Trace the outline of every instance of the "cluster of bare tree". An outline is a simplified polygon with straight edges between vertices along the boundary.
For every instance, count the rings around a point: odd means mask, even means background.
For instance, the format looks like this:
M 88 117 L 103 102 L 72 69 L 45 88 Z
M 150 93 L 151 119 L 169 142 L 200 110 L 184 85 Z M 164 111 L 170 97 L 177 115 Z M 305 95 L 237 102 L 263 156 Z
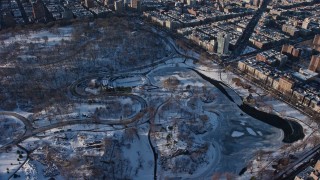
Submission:
M 18 122 L 10 118 L 8 118 L 4 116 L 0 116 L 0 125 L 1 129 L 0 132 L 0 140 L 1 144 L 5 144 L 8 142 L 6 141 L 11 141 L 12 138 L 13 140 L 15 136 L 18 136 L 23 134 L 25 129 L 24 128 L 24 124 L 23 126 L 22 122 Z M 12 137 L 10 138 L 8 140 L 8 137 Z
M 163 87 L 172 91 L 176 90 L 180 82 L 175 76 L 172 76 L 168 78 L 163 81 Z
M 0 87 L 7 87 L 0 90 L 0 99 L 5 100 L 0 102 L 0 108 L 7 110 L 11 110 L 17 107 L 17 103 L 27 110 L 32 110 L 36 112 L 50 102 L 65 101 L 67 87 L 77 79 L 100 69 L 112 72 L 118 69 L 125 69 L 125 67 L 131 67 L 143 65 L 147 63 L 151 63 L 157 58 L 163 57 L 168 53 L 165 49 L 164 43 L 154 35 L 148 32 L 136 31 L 129 19 L 115 17 L 107 20 L 96 20 L 95 22 L 75 23 L 72 25 L 73 29 L 70 40 L 62 40 L 54 45 L 49 45 L 47 36 L 36 38 L 31 42 L 25 42 L 17 40 L 13 40 L 10 44 L 2 47 L 0 53 L 1 58 L 0 63 L 4 65 L 9 63 L 15 67 L 10 69 L 10 73 L 3 73 L 5 78 L 1 78 L 0 83 Z M 57 27 L 53 27 L 49 31 L 62 37 L 65 33 L 57 29 Z M 32 31 L 19 32 L 29 37 Z M 130 115 L 128 107 L 125 114 Z M 18 58 L 27 55 L 28 58 Z

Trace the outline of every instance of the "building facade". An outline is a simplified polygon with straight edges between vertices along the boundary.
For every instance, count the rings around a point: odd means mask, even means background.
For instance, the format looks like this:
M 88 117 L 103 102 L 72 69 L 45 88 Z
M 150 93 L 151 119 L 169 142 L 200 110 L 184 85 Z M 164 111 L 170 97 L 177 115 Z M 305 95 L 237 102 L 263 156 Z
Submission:
M 37 21 L 46 21 L 46 14 L 44 5 L 42 1 L 41 0 L 37 0 L 37 1 L 33 3 L 32 8 L 33 12 L 33 16 L 36 22 Z
M 308 69 L 314 72 L 320 73 L 320 55 L 313 55 L 311 59 L 311 61 L 309 65 L 309 68 Z

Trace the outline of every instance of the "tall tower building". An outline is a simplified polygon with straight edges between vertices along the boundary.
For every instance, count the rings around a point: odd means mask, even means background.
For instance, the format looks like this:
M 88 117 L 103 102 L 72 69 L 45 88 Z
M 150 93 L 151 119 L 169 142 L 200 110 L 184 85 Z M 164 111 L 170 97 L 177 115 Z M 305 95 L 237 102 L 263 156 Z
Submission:
M 128 5 L 130 2 L 129 0 L 124 0 L 123 3 L 124 9 L 127 9 Z
M 260 0 L 253 0 L 253 6 L 258 7 L 260 7 L 260 2 L 261 4 Z
M 221 54 L 225 54 L 229 52 L 228 50 L 229 48 L 230 35 L 228 33 L 220 32 L 219 34 L 218 32 L 217 40 L 218 44 L 217 53 Z
M 313 55 L 311 59 L 311 61 L 309 65 L 309 68 L 308 69 L 315 72 L 320 73 L 320 55 Z
M 94 1 L 92 0 L 85 0 L 85 5 L 87 8 L 91 8 L 94 7 Z
M 131 0 L 131 8 L 135 9 L 139 11 L 140 9 L 140 0 Z
M 46 14 L 44 5 L 42 1 L 40 0 L 38 0 L 32 4 L 33 16 L 36 21 L 46 21 Z
M 315 36 L 313 42 L 313 49 L 320 52 L 320 34 L 319 34 Z
M 107 6 L 111 4 L 113 4 L 115 3 L 110 0 L 104 0 L 104 5 Z
M 114 2 L 114 7 L 116 12 L 121 13 L 123 10 L 123 6 L 124 8 L 122 0 L 119 0 Z
M 310 21 L 310 19 L 309 18 L 305 18 L 302 24 L 302 28 L 304 29 L 308 29 Z

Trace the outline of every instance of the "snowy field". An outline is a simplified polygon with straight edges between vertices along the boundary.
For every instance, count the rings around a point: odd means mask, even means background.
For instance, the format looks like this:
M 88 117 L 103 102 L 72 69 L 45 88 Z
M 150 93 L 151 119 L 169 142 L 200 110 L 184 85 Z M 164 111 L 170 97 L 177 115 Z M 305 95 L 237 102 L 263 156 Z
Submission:
M 148 126 L 144 125 L 134 128 L 123 130 L 115 130 L 111 126 L 93 125 L 89 126 L 85 125 L 73 125 L 49 130 L 44 133 L 37 134 L 39 138 L 29 138 L 21 144 L 29 149 L 36 149 L 31 156 L 33 160 L 28 162 L 16 173 L 22 177 L 36 177 L 41 179 L 45 178 L 54 177 L 58 179 L 62 179 L 70 172 L 60 169 L 64 168 L 75 172 L 71 173 L 72 177 L 77 177 L 81 176 L 81 171 L 92 177 L 98 178 L 99 174 L 93 174 L 93 171 L 82 167 L 88 161 L 96 159 L 105 162 L 96 167 L 102 170 L 107 171 L 112 175 L 112 170 L 108 162 L 109 160 L 116 162 L 116 172 L 115 176 L 121 179 L 128 176 L 132 179 L 152 179 L 153 175 L 153 160 L 152 150 L 149 145 L 147 136 L 148 132 Z M 79 163 L 70 163 L 79 158 Z
M 126 126 L 122 125 L 112 126 L 95 124 L 89 125 L 71 125 L 48 129 L 37 134 L 37 136 L 26 139 L 20 144 L 34 152 L 30 155 L 34 161 L 28 161 L 17 173 L 22 177 L 35 177 L 44 178 L 55 177 L 59 179 L 65 177 L 70 169 L 78 169 L 69 175 L 73 177 L 82 177 L 79 172 L 99 178 L 102 174 L 96 173 L 90 169 L 82 166 L 95 161 L 90 167 L 100 166 L 103 171 L 113 173 L 109 163 L 116 162 L 117 173 L 113 175 L 120 178 L 129 177 L 133 179 L 152 179 L 155 166 L 159 177 L 168 178 L 180 177 L 189 178 L 211 177 L 214 173 L 228 173 L 237 174 L 249 161 L 254 155 L 257 149 L 269 147 L 276 148 L 280 146 L 283 135 L 281 131 L 263 123 L 245 114 L 232 102 L 223 95 L 216 87 L 199 77 L 194 71 L 187 69 L 187 65 L 172 66 L 169 64 L 165 64 L 138 78 L 123 78 L 118 80 L 133 82 L 131 86 L 142 88 L 135 89 L 135 94 L 142 97 L 156 109 L 150 111 L 155 113 L 154 120 L 151 120 L 151 127 L 144 121 L 137 121 L 135 126 Z M 34 114 L 29 115 L 35 120 L 35 127 L 39 128 L 58 123 L 57 118 L 61 121 L 67 121 L 75 118 L 84 119 L 89 118 L 95 114 L 103 120 L 102 110 L 108 106 L 111 111 L 106 113 L 109 117 L 120 118 L 120 114 L 125 111 L 125 106 L 129 106 L 132 111 L 131 115 L 141 110 L 141 105 L 129 97 L 122 97 L 115 99 L 111 97 L 104 97 L 108 100 L 100 100 L 96 97 L 93 103 L 78 103 L 61 106 L 53 106 Z M 153 148 L 159 157 L 155 163 Z M 48 118 L 51 113 L 53 118 L 50 124 Z M 102 162 L 97 163 L 95 159 L 102 159 Z M 148 90 L 143 86 L 155 88 Z M 119 104 L 118 110 L 113 109 Z M 187 166 L 180 166 L 183 164 L 190 164 Z M 142 78 L 144 83 L 140 84 Z M 79 157 L 83 157 L 80 161 Z M 71 164 L 75 161 L 79 162 Z
M 65 40 L 70 40 L 72 31 L 73 31 L 73 27 L 61 27 L 54 30 L 56 31 L 53 32 L 48 30 L 44 30 L 33 32 L 25 32 L 25 34 L 11 34 L 1 35 L 2 39 L 4 39 L 3 44 L 3 48 L 4 48 L 10 44 L 19 42 L 30 43 L 45 43 L 49 46 L 53 46 L 60 43 L 62 39 Z
M 2 180 L 8 179 L 14 175 L 14 174 L 22 164 L 26 159 L 27 156 L 25 151 L 21 149 L 16 146 L 13 146 L 11 149 L 5 152 L 0 152 L 0 179 L 4 179 Z

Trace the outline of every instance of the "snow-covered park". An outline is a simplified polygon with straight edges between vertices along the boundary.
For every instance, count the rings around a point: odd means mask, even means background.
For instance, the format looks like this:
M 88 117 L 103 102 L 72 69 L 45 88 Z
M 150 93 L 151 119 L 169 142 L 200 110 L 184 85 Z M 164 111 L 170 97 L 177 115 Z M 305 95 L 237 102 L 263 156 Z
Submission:
M 231 72 L 226 71 L 209 60 L 206 66 L 196 60 L 201 56 L 197 52 L 189 51 L 186 57 L 172 39 L 164 37 L 163 33 L 153 28 L 146 30 L 127 20 L 118 19 L 117 23 L 98 20 L 84 24 L 75 24 L 50 30 L 43 29 L 36 31 L 24 32 L 26 36 L 17 34 L 9 34 L 1 35 L 0 62 L 1 74 L 5 75 L 0 81 L 1 89 L 0 100 L 0 110 L 11 113 L 17 116 L 0 115 L 0 125 L 3 129 L 0 133 L 0 180 L 13 176 L 23 179 L 143 179 L 210 179 L 214 177 L 226 176 L 236 178 L 245 167 L 249 168 L 242 177 L 250 178 L 261 164 L 267 167 L 269 162 L 266 155 L 263 162 L 257 163 L 256 156 L 263 150 L 275 159 L 280 149 L 288 145 L 283 142 L 288 133 L 246 113 L 242 105 L 242 99 L 250 95 L 255 99 L 255 111 L 262 111 L 285 118 L 290 113 L 293 117 L 289 120 L 297 122 L 307 137 L 317 134 L 312 131 L 316 125 L 298 111 L 269 96 L 261 89 L 245 81 L 235 81 L 240 78 Z M 301 143 L 303 139 L 295 140 L 294 145 Z M 247 48 L 247 54 L 255 49 Z M 252 89 L 246 89 L 243 85 L 248 85 Z

